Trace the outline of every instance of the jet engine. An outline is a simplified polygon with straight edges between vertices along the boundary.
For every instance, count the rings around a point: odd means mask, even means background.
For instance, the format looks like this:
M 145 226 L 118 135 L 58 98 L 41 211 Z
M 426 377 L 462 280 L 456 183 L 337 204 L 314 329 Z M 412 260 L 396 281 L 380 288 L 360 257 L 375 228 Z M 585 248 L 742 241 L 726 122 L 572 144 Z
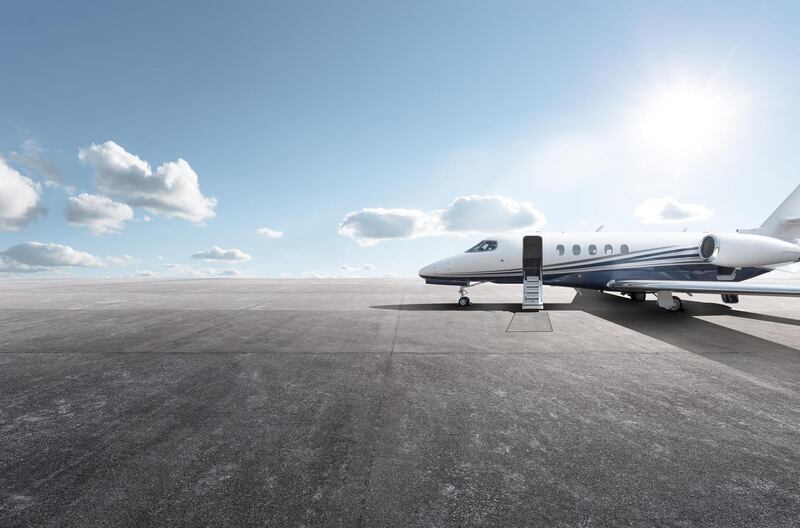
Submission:
M 748 234 L 709 234 L 702 239 L 699 250 L 700 257 L 704 260 L 720 267 L 731 268 L 758 267 L 792 262 L 800 260 L 800 245 L 765 236 Z

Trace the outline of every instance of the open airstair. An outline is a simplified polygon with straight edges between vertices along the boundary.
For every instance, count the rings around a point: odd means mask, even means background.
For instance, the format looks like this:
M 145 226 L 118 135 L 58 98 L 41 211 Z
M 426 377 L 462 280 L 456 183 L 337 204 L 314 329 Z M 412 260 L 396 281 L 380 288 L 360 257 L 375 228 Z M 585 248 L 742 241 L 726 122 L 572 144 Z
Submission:
M 529 276 L 524 278 L 523 287 L 523 300 L 522 305 L 523 309 L 530 309 L 539 310 L 543 309 L 543 305 L 542 284 L 539 276 Z
M 523 292 L 522 309 L 539 310 L 544 309 L 543 298 L 542 250 L 542 236 L 525 236 L 523 239 L 523 256 L 522 260 L 523 280 Z

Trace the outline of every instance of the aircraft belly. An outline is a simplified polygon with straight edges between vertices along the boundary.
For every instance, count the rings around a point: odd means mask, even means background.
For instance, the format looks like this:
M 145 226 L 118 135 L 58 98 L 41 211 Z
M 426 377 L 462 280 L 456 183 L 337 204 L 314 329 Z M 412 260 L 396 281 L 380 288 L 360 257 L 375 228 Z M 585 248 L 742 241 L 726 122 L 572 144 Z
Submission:
M 680 265 L 628 268 L 608 270 L 556 273 L 544 273 L 544 285 L 585 288 L 603 290 L 610 281 L 633 280 L 669 280 L 692 281 L 717 281 L 719 271 L 716 266 L 708 264 L 696 264 L 692 265 Z M 735 281 L 746 280 L 770 271 L 759 268 L 746 268 L 736 271 Z

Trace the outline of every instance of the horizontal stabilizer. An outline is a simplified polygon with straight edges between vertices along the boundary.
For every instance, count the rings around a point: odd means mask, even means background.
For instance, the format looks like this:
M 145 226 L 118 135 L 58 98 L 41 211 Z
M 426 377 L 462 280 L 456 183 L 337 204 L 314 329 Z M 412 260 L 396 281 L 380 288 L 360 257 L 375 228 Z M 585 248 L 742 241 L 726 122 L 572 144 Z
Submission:
M 761 283 L 750 283 L 726 281 L 682 281 L 660 280 L 617 280 L 607 283 L 607 289 L 614 291 L 637 292 L 647 292 L 668 291 L 686 293 L 694 293 L 780 296 L 800 296 L 800 283 L 796 285 Z

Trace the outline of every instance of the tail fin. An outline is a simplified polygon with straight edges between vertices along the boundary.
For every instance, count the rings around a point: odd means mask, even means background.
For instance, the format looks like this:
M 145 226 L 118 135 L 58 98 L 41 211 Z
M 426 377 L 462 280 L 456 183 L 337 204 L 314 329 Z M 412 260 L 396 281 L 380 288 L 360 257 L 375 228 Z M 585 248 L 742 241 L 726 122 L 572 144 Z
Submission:
M 787 240 L 795 241 L 800 238 L 800 187 L 799 185 L 765 221 L 760 228 L 748 230 L 741 230 L 738 232 L 764 235 Z

